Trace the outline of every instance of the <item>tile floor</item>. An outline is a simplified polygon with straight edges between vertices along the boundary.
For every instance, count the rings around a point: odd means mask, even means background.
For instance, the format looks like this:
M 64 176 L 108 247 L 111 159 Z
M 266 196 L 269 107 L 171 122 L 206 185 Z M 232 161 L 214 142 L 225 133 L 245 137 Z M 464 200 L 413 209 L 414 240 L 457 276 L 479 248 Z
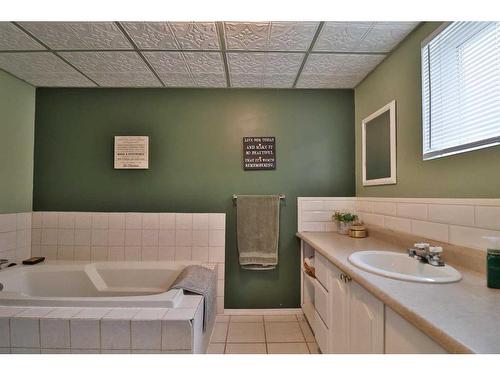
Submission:
M 232 315 L 218 315 L 207 353 L 212 354 L 320 354 L 311 329 L 303 315 L 272 315 L 254 316 Z

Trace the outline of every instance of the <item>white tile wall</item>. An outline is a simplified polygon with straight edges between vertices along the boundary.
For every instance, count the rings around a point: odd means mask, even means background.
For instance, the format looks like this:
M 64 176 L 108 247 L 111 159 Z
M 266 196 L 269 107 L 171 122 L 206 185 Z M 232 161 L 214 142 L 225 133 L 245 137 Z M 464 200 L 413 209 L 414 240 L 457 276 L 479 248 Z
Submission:
M 31 231 L 32 223 L 31 212 L 24 213 L 0 214 L 0 258 L 15 262 L 19 262 L 30 257 L 31 251 Z
M 30 243 L 33 256 L 45 256 L 48 260 L 109 261 L 129 260 L 134 261 L 153 261 L 157 260 L 168 261 L 197 261 L 219 265 L 219 269 L 224 269 L 225 255 L 225 213 L 124 213 L 62 212 L 34 212 L 30 224 L 31 231 L 26 243 Z M 13 219 L 5 220 L 5 229 L 17 228 L 15 214 Z M 223 292 L 218 297 L 218 313 L 223 313 Z M 218 276 L 223 283 L 224 277 L 223 272 Z
M 298 231 L 334 231 L 335 227 L 330 219 L 333 212 L 329 207 L 337 207 L 354 211 L 359 215 L 361 220 L 368 224 L 381 226 L 393 230 L 408 233 L 428 239 L 451 243 L 456 245 L 486 250 L 490 243 L 485 237 L 500 237 L 500 199 L 457 199 L 435 198 L 402 198 L 338 197 L 331 198 L 302 197 L 298 199 Z
M 202 317 L 202 298 L 198 296 L 186 296 L 185 306 L 173 309 L 159 308 L 106 308 L 28 307 L 0 306 L 0 353 L 91 353 L 156 351 L 166 353 L 177 351 L 192 352 L 193 349 L 198 348 L 202 338 L 198 336 L 200 332 L 194 332 L 196 326 L 200 326 Z
M 338 210 L 341 211 L 345 210 L 354 211 L 355 207 L 355 197 L 298 197 L 298 231 L 335 231 L 336 227 L 331 220 L 333 213 Z

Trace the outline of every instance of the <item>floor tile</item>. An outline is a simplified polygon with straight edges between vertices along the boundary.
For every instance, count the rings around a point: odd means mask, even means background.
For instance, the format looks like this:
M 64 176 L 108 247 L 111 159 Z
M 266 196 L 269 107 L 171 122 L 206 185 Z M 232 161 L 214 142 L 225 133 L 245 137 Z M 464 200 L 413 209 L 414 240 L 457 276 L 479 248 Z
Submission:
M 284 322 L 295 322 L 297 321 L 297 317 L 294 315 L 265 315 L 264 318 L 265 322 L 277 321 Z
M 207 352 L 205 353 L 210 354 L 224 354 L 225 346 L 225 344 L 223 343 L 212 343 L 208 345 Z
M 267 342 L 276 342 L 280 343 L 287 342 L 305 342 L 305 340 L 301 330 L 298 322 L 266 322 L 265 325 Z
M 304 354 L 320 354 L 318 347 L 311 329 L 303 314 L 279 315 L 227 315 L 221 314 L 216 316 L 216 321 L 211 341 L 207 349 L 207 354 Z
M 267 354 L 266 347 L 266 343 L 228 343 L 226 347 L 226 354 Z
M 315 340 L 314 335 L 307 321 L 305 320 L 299 320 L 299 324 L 306 341 L 307 342 L 314 342 Z
M 250 322 L 256 322 L 260 323 L 263 322 L 263 316 L 255 316 L 237 315 L 233 315 L 232 317 L 231 315 L 231 320 L 232 324 L 234 322 L 242 323 L 245 322 L 249 323 Z
M 313 354 L 320 354 L 319 349 L 317 343 L 313 342 L 309 342 L 307 343 L 310 353 Z
M 269 354 L 309 354 L 308 347 L 306 343 L 268 343 L 267 345 Z
M 227 339 L 227 343 L 233 343 L 237 342 L 242 343 L 253 343 L 260 342 L 264 343 L 265 341 L 264 325 L 261 323 L 242 323 L 238 322 L 236 323 L 230 323 L 229 328 Z
M 215 323 L 211 339 L 211 343 L 225 343 L 226 341 L 227 332 L 229 324 L 230 323 Z

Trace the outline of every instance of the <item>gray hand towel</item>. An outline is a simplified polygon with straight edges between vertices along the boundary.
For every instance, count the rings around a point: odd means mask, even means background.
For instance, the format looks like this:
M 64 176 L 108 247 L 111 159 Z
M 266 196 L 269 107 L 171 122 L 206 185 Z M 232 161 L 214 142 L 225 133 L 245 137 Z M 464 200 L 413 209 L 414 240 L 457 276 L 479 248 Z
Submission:
M 190 292 L 202 295 L 204 298 L 204 309 L 203 330 L 205 330 L 208 323 L 211 319 L 215 311 L 216 302 L 217 276 L 215 271 L 198 265 L 189 265 L 183 269 L 183 270 L 176 279 L 170 289 L 183 289 Z
M 238 195 L 237 202 L 237 238 L 240 264 L 244 269 L 259 270 L 265 270 L 274 269 L 278 263 L 279 218 L 279 207 L 280 201 L 279 196 L 249 195 Z

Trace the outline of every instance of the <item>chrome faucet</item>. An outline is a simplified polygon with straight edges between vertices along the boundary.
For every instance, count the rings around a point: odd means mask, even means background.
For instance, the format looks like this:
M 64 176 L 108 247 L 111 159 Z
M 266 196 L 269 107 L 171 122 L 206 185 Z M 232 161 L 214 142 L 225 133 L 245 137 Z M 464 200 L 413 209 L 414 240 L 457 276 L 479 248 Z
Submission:
M 443 251 L 443 248 L 439 246 L 432 246 L 427 243 L 415 243 L 414 248 L 408 249 L 409 256 L 418 260 L 423 263 L 426 263 L 437 267 L 441 267 L 445 265 L 444 261 L 440 258 Z
M 6 264 L 10 263 L 9 262 L 9 260 L 7 259 L 0 259 L 0 270 L 1 270 L 3 265 Z

